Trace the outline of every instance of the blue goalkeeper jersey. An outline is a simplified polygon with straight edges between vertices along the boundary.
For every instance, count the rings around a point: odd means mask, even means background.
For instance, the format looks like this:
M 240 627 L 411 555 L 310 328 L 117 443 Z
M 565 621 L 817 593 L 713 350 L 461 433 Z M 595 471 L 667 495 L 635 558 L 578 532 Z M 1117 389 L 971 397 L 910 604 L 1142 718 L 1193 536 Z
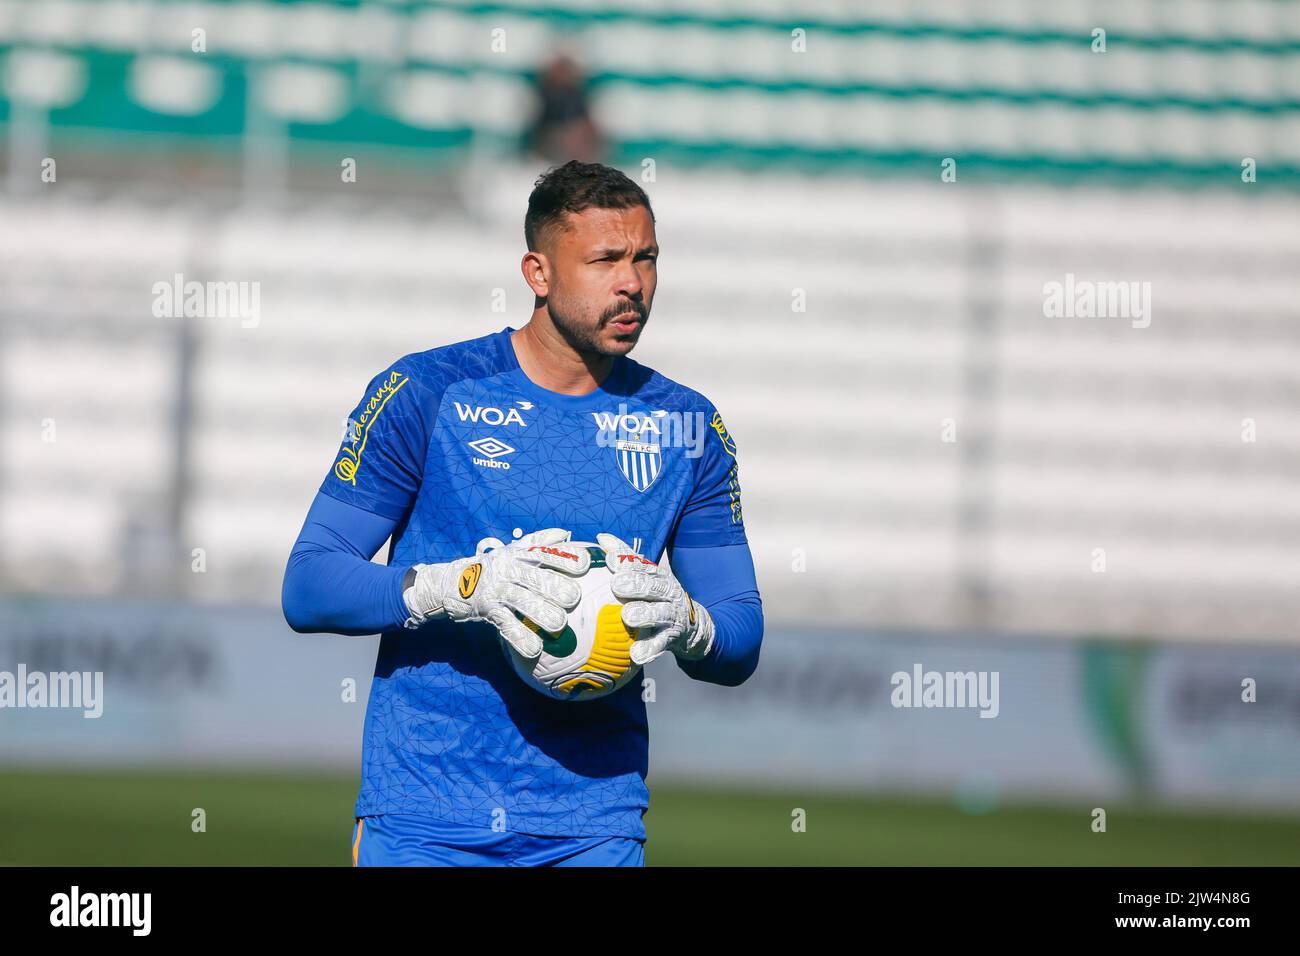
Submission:
M 375 377 L 351 416 L 343 444 L 320 490 L 339 500 L 396 521 L 389 564 L 441 563 L 471 555 L 482 538 L 510 539 L 541 528 L 564 527 L 578 540 L 594 541 L 598 532 L 612 532 L 657 561 L 667 549 L 745 544 L 734 443 L 717 411 L 703 396 L 623 356 L 599 389 L 585 396 L 560 395 L 535 385 L 518 366 L 508 328 L 498 333 L 404 357 Z M 433 621 L 418 629 L 383 633 L 365 719 L 362 780 L 356 815 L 421 814 L 445 821 L 541 835 L 646 837 L 641 817 L 647 808 L 648 737 L 646 712 L 638 680 L 597 701 L 566 702 L 549 699 L 524 684 L 513 671 L 490 624 Z

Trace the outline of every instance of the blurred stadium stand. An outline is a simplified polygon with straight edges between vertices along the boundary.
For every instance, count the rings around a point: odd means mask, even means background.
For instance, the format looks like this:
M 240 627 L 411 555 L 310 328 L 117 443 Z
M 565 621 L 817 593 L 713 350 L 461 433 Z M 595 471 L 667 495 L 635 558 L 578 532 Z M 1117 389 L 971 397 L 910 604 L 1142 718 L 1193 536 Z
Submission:
M 173 3 L 0 2 L 6 195 L 0 202 L 0 416 L 7 453 L 0 468 L 0 571 L 8 591 L 185 595 L 200 601 L 275 603 L 286 553 L 367 379 L 396 356 L 524 322 L 531 305 L 518 273 L 524 203 L 541 162 L 519 158 L 537 65 L 562 44 L 584 64 L 611 161 L 635 176 L 653 158 L 662 286 L 639 359 L 707 392 L 739 438 L 748 527 L 771 620 L 1296 643 L 1300 609 L 1300 119 L 1300 5 L 1269 0 L 1154 0 L 1076 4 L 947 2 Z M 1152 323 L 1043 317 L 1043 284 L 1065 277 L 1152 283 Z M 179 273 L 187 279 L 260 282 L 260 321 L 155 319 L 152 286 Z M 59 159 L 57 185 L 32 174 L 45 155 Z M 339 184 L 341 156 L 358 159 L 358 183 Z M 807 29 L 807 53 L 791 54 L 791 29 Z M 958 182 L 939 181 L 942 158 L 957 159 Z M 1259 182 L 1242 183 L 1242 158 L 1258 160 Z M 1094 27 L 1108 31 L 1105 54 L 1089 50 Z M 194 27 L 206 29 L 207 53 L 190 52 Z M 191 573 L 191 549 L 205 549 L 206 572 Z M 1106 573 L 1092 572 L 1095 548 L 1106 550 Z M 792 311 L 794 290 L 806 290 L 807 312 Z
M 1294 3 L 1259 0 L 1115 0 L 1061 4 L 1021 2 L 700 2 L 568 3 L 494 2 L 328 3 L 9 0 L 0 4 L 0 48 L 5 54 L 6 111 L 48 111 L 50 123 L 92 140 L 96 131 L 176 142 L 284 134 L 303 143 L 357 142 L 456 152 L 518 139 L 527 125 L 531 83 L 545 55 L 559 42 L 574 48 L 590 73 L 598 117 L 624 157 L 762 164 L 785 160 L 812 166 L 870 165 L 930 173 L 935 155 L 961 154 L 966 171 L 1217 176 L 1246 156 L 1267 156 L 1272 177 L 1295 177 L 1300 167 L 1300 12 Z M 806 53 L 791 53 L 793 28 L 806 30 Z M 1106 53 L 1090 49 L 1094 28 L 1106 29 Z M 203 30 L 204 53 L 194 53 L 195 30 Z

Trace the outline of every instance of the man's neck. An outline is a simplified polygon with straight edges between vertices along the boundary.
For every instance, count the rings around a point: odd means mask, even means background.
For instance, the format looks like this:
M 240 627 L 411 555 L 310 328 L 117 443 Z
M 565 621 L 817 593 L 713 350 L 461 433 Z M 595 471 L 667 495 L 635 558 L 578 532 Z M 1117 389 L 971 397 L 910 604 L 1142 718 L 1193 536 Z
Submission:
M 549 323 L 534 318 L 523 328 L 514 332 L 511 337 L 517 359 L 525 375 L 535 384 L 550 391 L 568 395 L 586 395 L 596 390 L 612 371 L 615 357 L 576 352 Z

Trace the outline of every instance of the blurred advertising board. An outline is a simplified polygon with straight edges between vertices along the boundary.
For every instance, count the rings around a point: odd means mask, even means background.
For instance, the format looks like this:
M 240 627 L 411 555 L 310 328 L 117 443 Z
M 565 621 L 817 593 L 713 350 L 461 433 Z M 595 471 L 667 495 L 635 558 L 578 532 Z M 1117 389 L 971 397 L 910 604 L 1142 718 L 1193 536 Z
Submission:
M 1011 798 L 1115 797 L 1180 802 L 1300 809 L 1300 650 L 966 633 L 820 631 L 769 627 L 758 671 L 740 688 L 720 687 L 690 680 L 665 658 L 652 664 L 644 690 L 651 721 L 651 780 L 950 794 L 975 811 Z M 294 634 L 274 608 L 228 608 L 44 597 L 0 601 L 0 759 L 8 763 L 78 765 L 195 764 L 357 768 L 364 710 L 378 639 Z M 14 706 L 19 674 L 103 674 L 98 703 L 90 681 L 80 706 Z

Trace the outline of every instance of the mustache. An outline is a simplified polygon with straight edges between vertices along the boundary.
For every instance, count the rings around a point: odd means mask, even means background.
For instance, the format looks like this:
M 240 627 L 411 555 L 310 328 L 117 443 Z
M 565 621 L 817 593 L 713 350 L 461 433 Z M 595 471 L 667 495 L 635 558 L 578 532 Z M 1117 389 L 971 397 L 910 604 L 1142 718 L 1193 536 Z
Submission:
M 601 317 L 601 325 L 607 324 L 616 317 L 628 312 L 635 312 L 643 323 L 647 318 L 648 311 L 643 302 L 625 301 L 606 310 Z

